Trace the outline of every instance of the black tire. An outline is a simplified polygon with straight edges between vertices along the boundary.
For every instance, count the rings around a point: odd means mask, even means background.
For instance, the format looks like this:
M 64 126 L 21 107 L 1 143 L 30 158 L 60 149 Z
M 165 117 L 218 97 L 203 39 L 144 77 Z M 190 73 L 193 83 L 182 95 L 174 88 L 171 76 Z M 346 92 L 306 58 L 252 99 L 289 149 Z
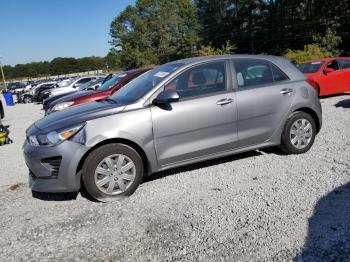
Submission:
M 23 100 L 24 104 L 31 103 L 31 99 L 28 97 L 24 97 Z
M 298 111 L 293 113 L 288 117 L 288 118 L 285 124 L 282 134 L 281 141 L 281 145 L 280 147 L 285 153 L 290 154 L 301 154 L 307 152 L 312 146 L 314 142 L 316 134 L 316 125 L 314 120 L 311 115 L 308 114 L 304 112 L 300 112 Z M 312 129 L 312 133 L 311 138 L 309 142 L 306 147 L 300 149 L 293 145 L 290 138 L 290 133 L 292 126 L 296 121 L 300 120 L 302 119 L 306 119 L 311 125 Z
M 82 180 L 84 184 L 86 191 L 95 199 L 102 202 L 108 202 L 116 200 L 121 199 L 132 194 L 138 187 L 142 180 L 144 172 L 144 169 L 142 160 L 138 153 L 132 148 L 126 145 L 118 143 L 114 143 L 112 144 L 108 144 L 100 147 L 91 152 L 84 162 L 82 170 Z M 100 190 L 97 186 L 95 182 L 95 171 L 101 161 L 107 157 L 115 154 L 122 154 L 126 156 L 131 159 L 134 164 L 136 172 L 134 180 L 127 189 L 123 192 L 119 194 L 115 195 L 110 195 Z

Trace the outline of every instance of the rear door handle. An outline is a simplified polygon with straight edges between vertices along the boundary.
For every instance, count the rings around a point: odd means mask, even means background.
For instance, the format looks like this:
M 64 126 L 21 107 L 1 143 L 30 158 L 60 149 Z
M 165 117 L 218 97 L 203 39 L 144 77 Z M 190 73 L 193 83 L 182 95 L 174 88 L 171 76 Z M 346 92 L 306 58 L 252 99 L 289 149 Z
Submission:
M 224 105 L 229 104 L 235 101 L 233 100 L 235 99 L 229 98 L 224 98 L 226 99 L 221 99 L 217 101 L 217 105 Z
M 285 88 L 286 89 L 282 89 L 280 92 L 280 94 L 284 94 L 283 95 L 292 93 L 293 91 L 293 89 L 289 89 Z

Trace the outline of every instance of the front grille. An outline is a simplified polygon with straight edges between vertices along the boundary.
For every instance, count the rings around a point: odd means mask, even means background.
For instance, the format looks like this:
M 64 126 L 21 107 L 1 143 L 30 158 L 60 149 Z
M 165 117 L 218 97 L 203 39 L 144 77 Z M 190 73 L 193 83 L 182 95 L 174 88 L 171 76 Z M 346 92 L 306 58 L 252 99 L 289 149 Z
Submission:
M 61 166 L 62 157 L 60 156 L 56 157 L 53 157 L 42 159 L 42 163 L 46 168 L 50 170 L 51 174 L 52 177 L 57 178 L 59 172 L 60 164 Z

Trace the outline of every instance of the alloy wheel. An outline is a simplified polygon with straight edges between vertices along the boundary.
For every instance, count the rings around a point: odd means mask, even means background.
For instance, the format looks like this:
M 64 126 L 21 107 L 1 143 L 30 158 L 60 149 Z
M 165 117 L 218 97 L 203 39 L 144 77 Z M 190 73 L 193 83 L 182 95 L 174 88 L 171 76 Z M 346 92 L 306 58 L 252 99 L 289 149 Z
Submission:
M 290 132 L 290 141 L 293 146 L 298 149 L 303 149 L 309 145 L 312 139 L 313 132 L 312 125 L 307 119 L 301 118 L 303 119 L 298 119 L 291 125 Z
M 120 194 L 124 192 L 131 186 L 135 179 L 136 175 L 136 168 L 134 162 L 128 157 L 122 154 L 115 154 L 107 157 L 102 160 L 98 165 L 95 171 L 94 177 L 97 188 L 104 193 L 108 195 L 116 195 Z

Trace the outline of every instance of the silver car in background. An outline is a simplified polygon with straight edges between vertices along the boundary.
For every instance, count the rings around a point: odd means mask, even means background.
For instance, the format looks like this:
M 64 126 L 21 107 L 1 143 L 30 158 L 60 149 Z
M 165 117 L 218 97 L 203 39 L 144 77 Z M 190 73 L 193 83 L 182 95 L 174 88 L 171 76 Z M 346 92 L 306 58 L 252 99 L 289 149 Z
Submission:
M 91 196 L 100 201 L 107 201 L 132 194 L 140 184 L 144 176 L 171 168 L 251 150 L 279 145 L 286 153 L 295 154 L 304 153 L 310 149 L 322 125 L 321 106 L 316 91 L 301 72 L 287 60 L 281 57 L 242 55 L 200 57 L 177 61 L 162 65 L 149 71 L 132 81 L 106 100 L 81 105 L 46 117 L 33 124 L 26 132 L 27 138 L 23 148 L 25 159 L 30 171 L 30 186 L 34 192 L 78 192 L 83 185 Z

